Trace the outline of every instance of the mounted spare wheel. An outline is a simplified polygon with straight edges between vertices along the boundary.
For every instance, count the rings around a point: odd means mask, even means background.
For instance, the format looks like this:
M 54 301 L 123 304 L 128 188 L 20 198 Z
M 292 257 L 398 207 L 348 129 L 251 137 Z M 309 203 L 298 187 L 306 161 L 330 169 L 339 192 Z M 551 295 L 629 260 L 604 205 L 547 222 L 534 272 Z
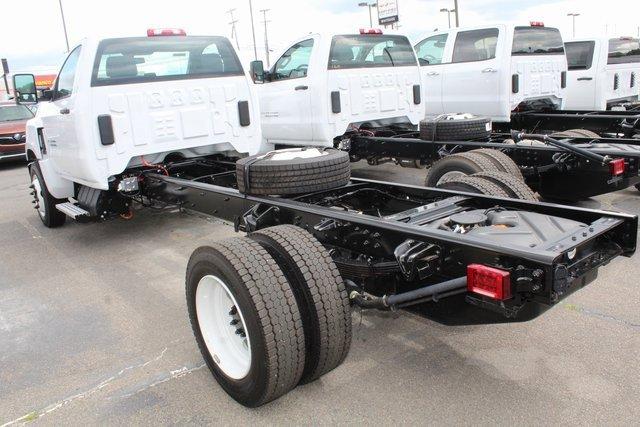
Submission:
M 492 127 L 490 118 L 466 113 L 458 113 L 454 114 L 445 114 L 433 117 L 426 118 L 420 122 L 420 136 L 422 140 L 437 141 L 457 141 L 488 138 L 491 134 Z
M 478 177 L 464 176 L 459 176 L 461 177 L 451 178 L 446 180 L 437 187 L 448 190 L 460 191 L 472 193 L 476 193 L 499 197 L 510 198 L 509 194 L 499 186 L 487 180 Z
M 456 177 L 460 177 L 474 174 L 479 172 L 492 171 L 500 171 L 492 160 L 485 156 L 472 152 L 466 152 L 450 155 L 441 159 L 432 164 L 427 173 L 425 184 L 428 187 L 437 187 L 446 180 Z
M 294 148 L 273 151 L 265 154 L 246 157 L 236 162 L 236 169 L 237 183 L 239 191 L 246 194 L 263 195 L 292 195 L 333 189 L 346 185 L 350 179 L 350 161 L 348 153 L 340 150 L 320 148 Z
M 549 135 L 553 138 L 594 138 L 599 139 L 600 137 L 598 134 L 592 131 L 584 129 L 572 129 L 553 133 Z

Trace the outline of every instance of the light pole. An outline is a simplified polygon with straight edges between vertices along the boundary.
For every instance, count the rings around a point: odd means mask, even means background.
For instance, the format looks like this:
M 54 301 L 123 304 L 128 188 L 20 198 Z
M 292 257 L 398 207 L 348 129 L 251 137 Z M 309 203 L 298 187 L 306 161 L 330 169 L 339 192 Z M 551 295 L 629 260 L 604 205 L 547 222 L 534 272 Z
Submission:
M 263 13 L 264 32 L 265 31 L 264 35 L 265 39 L 265 52 L 267 68 L 270 68 L 269 53 L 268 37 L 267 26 L 268 21 L 265 13 L 271 9 L 263 9 L 259 11 Z
M 364 7 L 368 7 L 370 24 L 370 28 L 373 28 L 372 13 L 372 9 L 373 7 L 377 7 L 377 3 L 375 2 L 373 3 L 361 2 L 357 4 L 359 5 L 357 6 Z
M 450 29 L 451 27 L 451 23 L 450 16 L 451 12 L 455 12 L 455 9 L 451 9 L 444 8 L 440 9 L 440 12 L 447 12 L 448 19 L 448 23 Z
M 454 7 L 453 11 L 455 12 L 455 21 L 456 27 L 458 27 L 460 26 L 459 21 L 459 11 L 458 0 L 454 0 Z
M 250 16 L 251 21 L 251 25 L 253 41 L 254 54 L 254 58 L 257 62 L 257 50 L 255 36 L 254 21 L 253 17 L 252 4 L 252 0 L 249 0 Z
M 574 39 L 576 34 L 575 18 L 578 16 L 580 16 L 580 13 L 568 13 L 567 16 L 571 16 L 572 18 L 573 36 Z
M 67 32 L 66 24 L 64 15 L 62 3 L 62 0 L 59 0 L 59 4 L 61 15 L 66 45 L 67 51 L 68 53 L 70 49 L 69 47 L 69 43 L 68 39 Z

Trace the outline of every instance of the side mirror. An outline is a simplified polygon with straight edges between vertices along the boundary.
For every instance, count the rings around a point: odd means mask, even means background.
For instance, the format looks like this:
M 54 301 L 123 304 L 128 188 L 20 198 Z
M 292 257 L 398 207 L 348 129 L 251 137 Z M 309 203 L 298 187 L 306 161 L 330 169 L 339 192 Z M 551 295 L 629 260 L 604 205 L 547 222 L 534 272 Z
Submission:
M 37 93 L 35 81 L 35 78 L 33 74 L 15 74 L 13 77 L 13 84 L 14 88 L 15 100 L 17 104 L 32 104 L 37 102 Z
M 46 89 L 42 91 L 41 95 L 41 99 L 47 101 L 51 101 L 53 98 L 53 90 L 51 89 Z
M 260 60 L 255 60 L 257 61 L 252 61 L 250 64 L 250 73 L 252 78 L 254 82 L 257 82 L 264 83 L 265 79 L 265 74 L 263 62 Z

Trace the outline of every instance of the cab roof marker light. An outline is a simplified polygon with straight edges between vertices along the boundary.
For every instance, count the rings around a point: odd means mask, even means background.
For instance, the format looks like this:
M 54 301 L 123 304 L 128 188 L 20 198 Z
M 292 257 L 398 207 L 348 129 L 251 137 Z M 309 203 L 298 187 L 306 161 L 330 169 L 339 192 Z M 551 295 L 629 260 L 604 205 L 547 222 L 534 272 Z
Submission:
M 382 30 L 380 29 L 375 29 L 371 28 L 371 29 L 360 28 L 359 31 L 360 34 L 383 34 Z
M 540 21 L 530 21 L 530 26 L 535 27 L 545 27 L 544 22 Z
M 147 37 L 164 36 L 186 36 L 185 30 L 176 28 L 161 28 L 157 29 L 147 29 Z

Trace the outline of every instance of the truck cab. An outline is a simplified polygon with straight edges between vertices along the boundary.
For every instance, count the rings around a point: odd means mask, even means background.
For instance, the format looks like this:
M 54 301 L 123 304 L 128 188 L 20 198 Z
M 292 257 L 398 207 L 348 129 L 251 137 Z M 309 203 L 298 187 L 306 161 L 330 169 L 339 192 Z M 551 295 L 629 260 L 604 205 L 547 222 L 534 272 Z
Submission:
M 220 153 L 225 155 L 254 154 L 264 150 L 259 123 L 259 107 L 248 78 L 231 43 L 223 36 L 188 36 L 181 30 L 149 30 L 146 37 L 113 38 L 100 40 L 88 39 L 72 49 L 60 70 L 53 89 L 46 92 L 35 117 L 27 123 L 26 153 L 29 159 L 39 169 L 48 191 L 56 199 L 76 198 L 81 187 L 106 191 L 117 191 L 113 187 L 117 177 L 129 170 L 159 163 L 168 158 L 177 159 Z
M 361 30 L 359 34 L 328 35 L 324 34 L 309 34 L 294 41 L 277 59 L 269 71 L 262 72 L 262 62 L 256 61 L 257 70 L 254 74 L 262 117 L 262 134 L 267 143 L 280 145 L 333 147 L 335 139 L 347 133 L 349 129 L 367 124 L 378 126 L 392 124 L 417 126 L 425 113 L 421 97 L 419 66 L 410 43 L 405 36 L 384 34 L 379 30 Z
M 528 26 L 497 25 L 469 28 L 457 28 L 431 33 L 420 38 L 415 48 L 421 68 L 423 87 L 423 97 L 428 115 L 462 112 L 490 117 L 495 122 L 510 122 L 511 112 L 524 110 L 561 109 L 564 102 L 567 66 L 562 39 L 558 29 L 547 27 L 537 21 Z
M 572 110 L 608 110 L 638 105 L 640 93 L 640 42 L 638 38 L 626 37 L 618 38 L 601 38 L 579 39 L 566 42 L 565 46 L 568 64 L 568 82 L 566 108 Z

